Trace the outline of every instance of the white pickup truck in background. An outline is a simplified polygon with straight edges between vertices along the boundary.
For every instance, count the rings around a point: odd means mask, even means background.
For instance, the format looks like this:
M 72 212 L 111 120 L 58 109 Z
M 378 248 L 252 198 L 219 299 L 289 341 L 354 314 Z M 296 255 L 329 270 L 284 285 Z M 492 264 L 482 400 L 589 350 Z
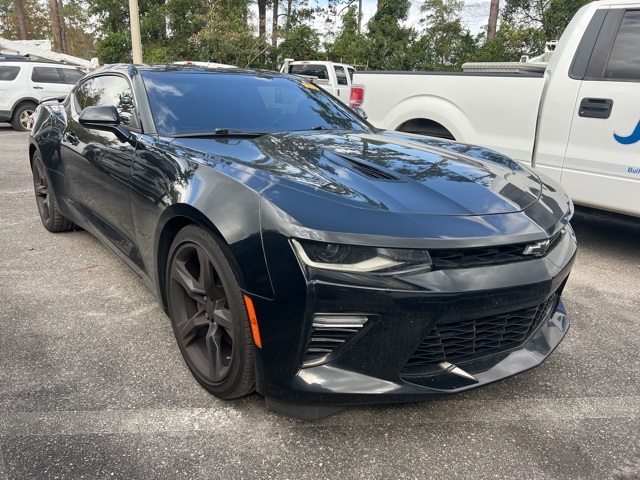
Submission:
M 473 72 L 447 73 L 425 72 L 354 72 L 351 106 L 364 107 L 371 123 L 380 128 L 436 136 L 492 148 L 557 180 L 565 187 L 576 204 L 640 217 L 640 1 L 604 0 L 589 4 L 579 10 L 567 28 L 543 72 Z
M 289 73 L 302 76 L 315 77 L 314 82 L 317 86 L 330 93 L 346 104 L 349 104 L 353 76 L 356 70 L 353 66 L 345 64 L 328 61 L 297 61 L 286 58 L 281 69 L 281 73 Z

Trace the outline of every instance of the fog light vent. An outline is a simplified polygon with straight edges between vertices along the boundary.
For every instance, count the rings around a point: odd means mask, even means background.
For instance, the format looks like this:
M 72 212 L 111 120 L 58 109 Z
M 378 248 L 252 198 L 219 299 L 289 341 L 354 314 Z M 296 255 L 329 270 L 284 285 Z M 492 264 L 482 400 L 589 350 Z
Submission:
M 314 316 L 313 321 L 312 328 L 306 352 L 304 357 L 303 366 L 307 367 L 324 363 L 334 356 L 339 349 L 357 336 L 362 330 L 369 318 L 364 315 L 337 315 L 319 314 Z

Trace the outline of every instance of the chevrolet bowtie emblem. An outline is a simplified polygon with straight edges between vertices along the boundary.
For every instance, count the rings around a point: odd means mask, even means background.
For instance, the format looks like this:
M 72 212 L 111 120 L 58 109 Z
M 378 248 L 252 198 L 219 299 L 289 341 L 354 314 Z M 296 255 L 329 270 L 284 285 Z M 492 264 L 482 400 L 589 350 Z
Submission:
M 550 244 L 550 240 L 546 239 L 527 245 L 522 253 L 525 255 L 541 256 L 545 254 Z

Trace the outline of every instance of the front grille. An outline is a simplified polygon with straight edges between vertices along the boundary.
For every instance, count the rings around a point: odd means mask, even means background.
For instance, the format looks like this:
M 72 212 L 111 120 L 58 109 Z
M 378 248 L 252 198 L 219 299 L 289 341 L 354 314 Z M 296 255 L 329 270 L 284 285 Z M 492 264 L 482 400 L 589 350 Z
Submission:
M 468 360 L 500 353 L 521 346 L 536 331 L 555 309 L 558 299 L 558 294 L 554 294 L 550 298 L 540 305 L 506 313 L 475 319 L 437 322 L 405 365 L 405 374 L 416 367 L 424 367 L 436 365 L 442 362 L 448 362 L 454 364 Z
M 496 265 L 521 261 L 532 260 L 539 257 L 524 254 L 525 248 L 530 244 L 524 243 L 519 244 L 501 245 L 489 247 L 451 249 L 435 249 L 429 250 L 433 264 L 434 269 L 468 268 L 492 265 Z M 562 238 L 563 230 L 560 230 L 550 238 L 550 242 L 545 254 L 551 251 Z

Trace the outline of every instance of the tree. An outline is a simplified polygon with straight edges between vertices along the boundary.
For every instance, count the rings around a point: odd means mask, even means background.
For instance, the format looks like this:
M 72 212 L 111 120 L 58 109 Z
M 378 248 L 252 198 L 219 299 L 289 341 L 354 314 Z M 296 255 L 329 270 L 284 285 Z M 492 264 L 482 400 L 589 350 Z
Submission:
M 567 25 L 578 9 L 591 0 L 507 0 L 503 12 L 503 21 L 516 30 L 534 29 L 536 33 L 531 48 L 539 54 L 543 52 L 546 41 L 559 39 Z
M 342 18 L 342 24 L 338 35 L 333 43 L 326 46 L 328 58 L 335 61 L 357 64 L 364 64 L 366 61 L 366 37 L 359 32 L 358 27 L 357 11 L 355 6 L 351 6 L 346 12 Z
M 424 34 L 414 46 L 415 68 L 419 70 L 459 70 L 462 64 L 472 58 L 476 51 L 476 44 L 468 29 L 463 26 L 461 14 L 464 6 L 463 0 L 425 0 L 420 10 L 424 16 L 421 21 L 425 26 Z
M 320 43 L 320 39 L 318 34 L 311 26 L 304 24 L 300 24 L 292 27 L 286 32 L 284 41 L 280 44 L 280 56 L 283 58 L 308 59 L 313 59 L 319 57 Z
M 410 4 L 409 0 L 380 0 L 377 12 L 368 22 L 367 63 L 372 69 L 403 70 L 409 70 L 414 66 L 410 48 L 416 38 L 416 33 L 412 28 L 400 26 L 400 22 L 406 20 L 409 12 Z
M 64 18 L 61 14 L 62 6 L 62 0 L 49 0 L 51 24 L 51 29 L 53 36 L 53 49 L 65 54 L 67 53 L 66 34 L 66 27 Z
M 270 49 L 263 36 L 255 37 L 252 32 L 252 27 L 248 25 L 239 4 L 229 5 L 218 1 L 213 3 L 204 17 L 205 25 L 203 29 L 193 36 L 191 40 L 200 52 L 201 58 L 210 61 L 235 65 L 241 67 L 263 67 L 265 55 Z
M 45 6 L 37 0 L 0 0 L 0 36 L 9 39 L 18 40 L 39 39 L 48 38 L 50 29 L 50 22 Z
M 19 29 L 20 34 L 19 38 L 22 40 L 28 40 L 28 33 L 26 23 L 24 10 L 22 0 L 15 0 L 15 7 L 16 13 Z

